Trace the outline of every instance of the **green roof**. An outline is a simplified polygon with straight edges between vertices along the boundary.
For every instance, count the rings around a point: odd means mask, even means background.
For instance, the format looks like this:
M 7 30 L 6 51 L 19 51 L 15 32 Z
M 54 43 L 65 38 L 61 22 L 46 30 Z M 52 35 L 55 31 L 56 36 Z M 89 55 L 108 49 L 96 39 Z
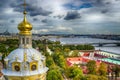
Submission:
M 104 59 L 100 59 L 103 61 L 115 64 L 120 65 L 120 60 L 109 58 L 102 58 Z

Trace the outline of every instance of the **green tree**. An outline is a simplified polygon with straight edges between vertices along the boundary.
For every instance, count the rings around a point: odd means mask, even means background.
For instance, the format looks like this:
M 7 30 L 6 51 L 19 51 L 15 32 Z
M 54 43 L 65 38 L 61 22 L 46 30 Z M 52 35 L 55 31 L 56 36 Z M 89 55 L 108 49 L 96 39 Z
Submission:
M 7 45 L 3 44 L 0 44 L 0 52 L 4 54 L 5 52 L 6 54 L 6 47 L 5 46 Z
M 50 68 L 56 67 L 55 66 L 55 64 L 53 59 L 50 55 L 48 58 L 47 56 L 46 62 L 46 66 Z
M 57 46 L 54 50 L 54 52 L 58 54 L 59 53 L 61 52 L 61 49 L 58 47 Z
M 84 45 L 78 45 L 76 46 L 77 50 L 84 50 Z
M 99 80 L 97 75 L 92 75 L 90 74 L 86 76 L 88 78 L 85 80 Z
M 57 61 L 58 66 L 59 66 L 64 69 L 66 68 L 66 61 L 63 55 L 59 55 L 58 62 Z
M 60 41 L 56 41 L 55 43 L 54 41 L 54 44 L 59 45 L 60 43 Z
M 65 57 L 69 56 L 70 49 L 69 48 L 65 48 L 64 51 L 64 55 Z
M 109 79 L 105 76 L 100 76 L 99 75 L 98 80 L 107 80 Z
M 63 54 L 60 52 L 56 52 L 58 53 L 54 53 L 53 56 L 53 60 L 55 61 L 56 65 L 57 65 L 62 68 L 65 69 L 67 64 L 66 65 L 66 61 Z
M 93 60 L 92 60 L 88 62 L 87 65 L 88 73 L 91 74 L 96 74 L 96 67 L 97 69 L 96 62 Z
M 47 80 L 64 80 L 59 70 L 55 69 L 51 69 L 53 70 L 49 70 L 47 74 Z
M 77 57 L 79 55 L 79 51 L 77 50 L 75 50 L 75 52 L 74 50 L 70 56 L 75 57 Z
M 44 52 L 45 48 L 45 45 L 40 43 L 36 46 L 38 46 L 40 51 Z
M 112 70 L 115 74 L 115 79 L 117 80 L 117 77 L 119 77 L 120 70 L 120 66 L 116 65 L 115 65 Z
M 53 44 L 48 44 L 48 46 L 50 50 L 54 51 L 54 50 L 55 46 L 54 48 Z
M 94 46 L 87 44 L 83 45 L 78 45 L 75 47 L 79 50 L 94 50 Z
M 73 67 L 69 67 L 66 74 L 68 77 L 74 80 L 80 80 L 83 76 L 83 74 L 82 69 L 75 66 L 71 66 Z
M 9 53 L 17 48 L 17 46 L 12 45 L 10 46 L 9 46 L 8 50 L 7 48 L 7 53 Z
M 106 76 L 107 74 L 107 65 L 105 63 L 101 63 L 99 67 L 98 72 L 100 76 Z

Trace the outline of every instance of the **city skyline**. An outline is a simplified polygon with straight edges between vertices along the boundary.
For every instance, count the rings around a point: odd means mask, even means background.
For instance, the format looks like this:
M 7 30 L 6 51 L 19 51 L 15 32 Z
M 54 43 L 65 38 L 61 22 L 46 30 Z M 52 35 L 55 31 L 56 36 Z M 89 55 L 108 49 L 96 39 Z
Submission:
M 120 5 L 120 0 L 48 0 L 50 1 L 44 0 L 26 0 L 28 4 L 28 5 L 27 9 L 28 13 L 27 17 L 29 20 L 33 25 L 33 33 L 38 33 L 43 34 L 47 33 L 52 34 L 120 34 L 120 13 L 119 9 L 120 9 L 119 3 Z M 1 14 L 0 15 L 0 32 L 4 32 L 7 28 L 11 33 L 16 33 L 18 32 L 17 27 L 18 23 L 22 21 L 23 17 L 24 16 L 20 13 L 23 11 L 22 5 L 21 7 L 19 6 L 23 4 L 23 1 L 19 0 L 1 0 L 0 5 Z

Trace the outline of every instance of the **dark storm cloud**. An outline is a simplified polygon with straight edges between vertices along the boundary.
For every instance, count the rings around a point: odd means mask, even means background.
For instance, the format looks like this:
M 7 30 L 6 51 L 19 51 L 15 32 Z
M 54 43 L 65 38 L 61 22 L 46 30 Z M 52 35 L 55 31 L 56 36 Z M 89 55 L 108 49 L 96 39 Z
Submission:
M 0 11 L 2 12 L 8 7 L 9 7 L 10 2 L 8 1 L 10 0 L 0 0 Z
M 38 18 L 33 18 L 33 21 L 38 21 Z
M 106 2 L 105 4 L 112 4 L 110 2 Z
M 15 23 L 15 20 L 12 20 L 9 22 L 14 23 Z
M 81 17 L 79 13 L 76 11 L 71 11 L 73 12 L 68 12 L 66 16 L 63 18 L 66 20 L 70 20 L 79 19 Z
M 44 9 L 40 7 L 41 8 L 34 8 L 30 7 L 32 8 L 29 7 L 29 10 L 28 8 L 30 16 L 37 16 L 38 15 L 47 16 L 52 13 L 52 12 L 45 10 Z
M 28 11 L 30 16 L 37 16 L 38 15 L 47 16 L 53 12 L 49 11 L 48 11 L 39 6 L 39 7 L 36 5 L 37 6 L 33 5 L 35 6 L 27 4 L 26 10 Z M 15 8 L 14 9 L 14 11 L 21 12 L 23 12 L 23 8 L 22 4 L 24 3 L 21 2 L 17 3 L 15 2 L 11 4 L 11 7 Z
M 100 12 L 104 14 L 110 11 L 106 9 L 104 10 L 103 10 Z
M 9 0 L 0 0 L 0 6 L 6 6 L 11 2 Z
M 58 16 L 54 16 L 52 17 L 60 19 L 64 17 L 64 15 L 56 15 Z
M 81 0 L 84 4 L 88 3 L 96 7 L 96 6 L 101 7 L 107 4 L 110 4 L 110 0 Z
M 49 21 L 46 19 L 45 19 L 40 22 L 46 23 Z

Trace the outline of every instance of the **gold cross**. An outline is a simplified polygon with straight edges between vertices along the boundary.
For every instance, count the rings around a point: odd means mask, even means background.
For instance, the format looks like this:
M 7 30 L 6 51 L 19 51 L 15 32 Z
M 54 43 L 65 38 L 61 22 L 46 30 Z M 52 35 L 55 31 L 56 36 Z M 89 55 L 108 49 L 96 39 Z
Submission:
M 26 0 L 24 0 L 24 5 L 23 3 L 24 9 L 25 12 L 26 10 L 26 5 L 27 7 Z

